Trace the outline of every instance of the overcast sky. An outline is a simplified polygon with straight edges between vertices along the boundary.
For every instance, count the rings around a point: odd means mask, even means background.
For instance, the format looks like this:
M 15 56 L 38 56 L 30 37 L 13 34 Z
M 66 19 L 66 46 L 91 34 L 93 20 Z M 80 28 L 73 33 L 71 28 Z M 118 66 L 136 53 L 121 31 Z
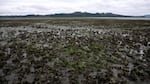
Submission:
M 46 14 L 63 13 L 70 13 L 76 11 L 89 12 L 94 13 L 98 12 L 100 13 L 105 12 L 103 13 L 110 12 L 118 14 L 131 15 L 141 15 L 150 14 L 150 0 L 0 0 L 0 15 L 18 15 L 35 14 Z

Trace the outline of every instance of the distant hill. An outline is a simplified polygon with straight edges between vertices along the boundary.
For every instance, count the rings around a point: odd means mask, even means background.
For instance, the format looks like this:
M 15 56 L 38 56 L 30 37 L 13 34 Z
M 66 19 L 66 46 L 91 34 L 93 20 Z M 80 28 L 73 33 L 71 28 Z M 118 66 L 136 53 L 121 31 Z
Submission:
M 81 12 L 75 12 L 73 13 L 62 13 L 58 14 L 48 15 L 46 16 L 55 17 L 129 17 L 127 16 L 117 14 L 109 13 L 95 13 Z
M 61 13 L 55 14 L 41 15 L 31 15 L 17 16 L 0 16 L 0 18 L 12 18 L 23 17 L 27 18 L 38 17 L 136 17 L 134 18 L 139 17 L 150 18 L 150 15 L 140 16 L 129 16 L 116 14 L 110 13 L 95 13 L 81 12 L 75 12 L 73 13 Z
M 144 15 L 145 18 L 150 18 L 150 15 Z

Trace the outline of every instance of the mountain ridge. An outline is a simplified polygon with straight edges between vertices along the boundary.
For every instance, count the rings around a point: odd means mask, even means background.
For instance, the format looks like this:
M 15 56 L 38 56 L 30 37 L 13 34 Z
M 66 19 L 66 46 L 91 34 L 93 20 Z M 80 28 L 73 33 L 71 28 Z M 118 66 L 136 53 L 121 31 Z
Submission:
M 146 16 L 131 16 L 118 14 L 110 13 L 96 13 L 82 12 L 75 12 L 71 13 L 58 13 L 54 14 L 40 15 L 31 14 L 29 15 L 14 15 L 4 16 L 0 16 L 0 18 L 9 18 L 22 17 L 30 17 L 28 18 L 32 17 L 30 18 L 35 17 L 148 17 Z

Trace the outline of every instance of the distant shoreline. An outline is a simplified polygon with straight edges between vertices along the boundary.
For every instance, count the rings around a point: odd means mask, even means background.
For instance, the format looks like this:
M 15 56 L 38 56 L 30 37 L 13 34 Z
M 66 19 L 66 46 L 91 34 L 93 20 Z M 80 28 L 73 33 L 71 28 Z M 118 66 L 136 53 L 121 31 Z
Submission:
M 112 19 L 125 20 L 150 20 L 150 18 L 140 17 L 0 17 L 0 20 L 7 19 L 5 20 L 10 19 Z

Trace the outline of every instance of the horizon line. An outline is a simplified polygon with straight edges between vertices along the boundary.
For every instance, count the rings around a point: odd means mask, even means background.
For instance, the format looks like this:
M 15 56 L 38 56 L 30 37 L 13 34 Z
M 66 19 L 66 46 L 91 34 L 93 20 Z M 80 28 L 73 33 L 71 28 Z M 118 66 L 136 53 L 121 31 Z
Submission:
M 110 12 L 97 12 L 91 13 L 93 12 L 89 12 L 83 11 L 85 12 L 81 11 L 73 11 L 75 12 L 70 12 L 66 13 L 66 12 L 55 13 L 43 14 L 39 14 L 41 13 L 37 14 L 36 13 L 34 14 L 14 14 L 8 15 L 10 14 L 3 14 L 5 15 L 1 14 L 3 15 L 0 14 L 0 16 L 26 16 L 30 15 L 41 16 L 50 15 L 63 14 L 68 14 L 80 12 L 78 13 L 84 13 L 97 14 L 104 14 L 102 13 L 107 14 L 108 14 L 108 13 L 120 15 L 127 16 L 143 16 L 148 15 L 150 14 L 138 15 L 131 15 L 121 14 Z

